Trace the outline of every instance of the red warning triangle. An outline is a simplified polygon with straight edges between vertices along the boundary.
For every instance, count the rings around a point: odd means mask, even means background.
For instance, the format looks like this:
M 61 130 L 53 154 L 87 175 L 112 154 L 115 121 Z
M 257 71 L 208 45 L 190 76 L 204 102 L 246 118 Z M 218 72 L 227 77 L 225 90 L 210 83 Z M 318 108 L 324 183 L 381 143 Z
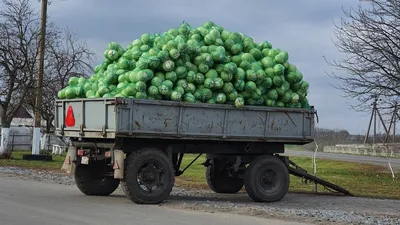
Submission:
M 75 120 L 73 112 L 72 106 L 69 106 L 67 111 L 66 120 L 65 118 L 65 123 L 67 127 L 71 127 L 75 126 Z
M 67 156 L 64 161 L 64 164 L 71 165 L 71 163 L 70 156 Z
M 113 166 L 114 171 L 116 169 L 120 169 L 120 168 L 117 161 L 116 160 Z

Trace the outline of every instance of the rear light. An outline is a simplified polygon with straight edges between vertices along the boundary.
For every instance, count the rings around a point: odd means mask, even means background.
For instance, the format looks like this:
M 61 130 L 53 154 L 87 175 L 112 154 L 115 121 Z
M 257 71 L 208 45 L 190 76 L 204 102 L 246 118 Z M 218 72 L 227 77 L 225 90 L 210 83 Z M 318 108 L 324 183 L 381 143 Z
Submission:
M 74 117 L 73 110 L 72 106 L 69 106 L 67 111 L 66 120 L 65 118 L 65 123 L 67 127 L 71 127 L 75 126 L 75 119 Z
M 80 149 L 77 151 L 77 155 L 82 156 L 84 155 L 85 151 L 83 149 Z
M 105 157 L 108 157 L 106 158 L 111 157 L 111 151 L 106 151 L 105 153 Z

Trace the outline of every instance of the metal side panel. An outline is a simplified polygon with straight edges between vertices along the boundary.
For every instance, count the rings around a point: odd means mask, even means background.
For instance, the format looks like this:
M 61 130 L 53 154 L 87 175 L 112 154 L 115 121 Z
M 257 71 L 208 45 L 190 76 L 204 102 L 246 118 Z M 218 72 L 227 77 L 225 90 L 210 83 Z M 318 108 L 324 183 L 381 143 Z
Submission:
M 124 105 L 117 106 L 117 135 L 148 138 L 173 138 L 182 139 L 225 140 L 263 141 L 308 142 L 313 138 L 314 121 L 313 112 L 301 109 L 280 109 L 264 107 L 246 107 L 246 109 L 237 109 L 231 106 L 223 105 L 192 104 L 177 102 L 138 100 L 130 100 Z
M 116 122 L 115 119 L 115 107 L 114 102 L 109 99 L 75 99 L 71 100 L 60 100 L 56 101 L 56 107 L 55 124 L 57 132 L 62 135 L 69 137 L 105 138 L 111 138 L 115 137 Z M 72 107 L 73 113 L 75 120 L 75 125 L 71 127 L 65 127 L 65 120 L 67 115 L 67 111 L 70 106 Z

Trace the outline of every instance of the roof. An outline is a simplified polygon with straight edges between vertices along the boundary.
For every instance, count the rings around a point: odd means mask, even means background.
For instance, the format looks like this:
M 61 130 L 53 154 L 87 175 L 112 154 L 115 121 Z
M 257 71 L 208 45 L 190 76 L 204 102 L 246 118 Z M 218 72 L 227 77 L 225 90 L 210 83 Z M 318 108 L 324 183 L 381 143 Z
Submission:
M 18 111 L 17 110 L 15 117 L 13 118 L 33 118 L 31 114 L 30 116 L 30 113 L 24 108 L 26 107 L 20 107 Z M 1 116 L 3 109 L 2 111 L 2 107 L 0 107 L 0 114 Z

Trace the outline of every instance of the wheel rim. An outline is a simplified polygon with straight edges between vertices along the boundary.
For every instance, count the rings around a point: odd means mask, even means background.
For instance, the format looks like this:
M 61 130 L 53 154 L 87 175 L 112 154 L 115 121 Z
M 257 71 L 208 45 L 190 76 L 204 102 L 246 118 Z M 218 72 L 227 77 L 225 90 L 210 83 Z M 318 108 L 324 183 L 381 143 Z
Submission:
M 278 174 L 275 170 L 271 169 L 265 169 L 260 173 L 259 180 L 260 185 L 261 189 L 265 192 L 270 193 L 276 192 L 280 188 L 281 184 L 280 180 L 278 178 Z
M 161 163 L 155 160 L 147 160 L 143 162 L 142 162 L 139 168 L 137 176 L 137 182 L 140 188 L 140 190 L 146 193 L 156 193 L 160 191 L 162 186 L 165 182 L 166 178 L 164 169 Z

